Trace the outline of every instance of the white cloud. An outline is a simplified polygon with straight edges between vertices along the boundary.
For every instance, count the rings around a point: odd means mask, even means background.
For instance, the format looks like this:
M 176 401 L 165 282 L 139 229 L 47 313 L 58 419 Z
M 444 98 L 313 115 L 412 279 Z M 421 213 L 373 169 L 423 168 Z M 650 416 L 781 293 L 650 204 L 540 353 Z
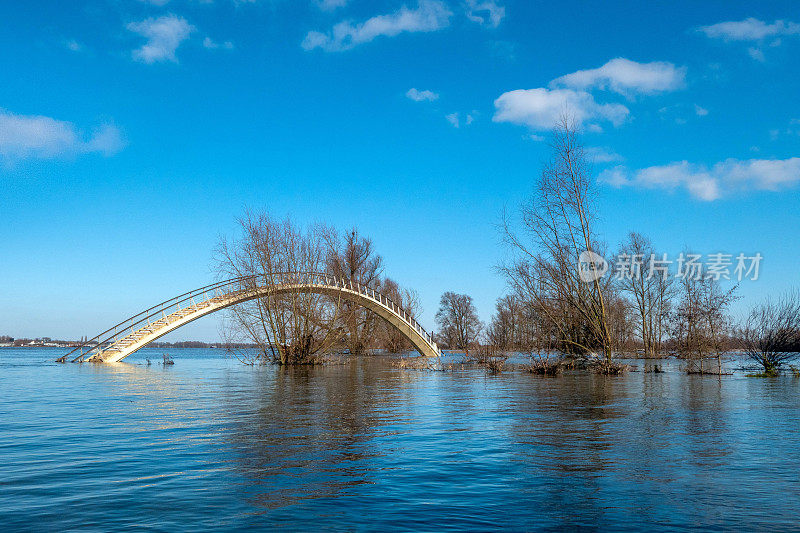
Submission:
M 615 187 L 634 186 L 651 189 L 664 189 L 673 190 L 679 187 L 685 187 L 693 197 L 707 201 L 716 200 L 720 195 L 719 182 L 706 170 L 701 167 L 691 165 L 685 161 L 662 166 L 656 166 L 638 170 L 632 174 L 625 168 L 619 167 L 601 172 L 598 179 Z
M 586 156 L 588 157 L 596 163 L 604 163 L 619 162 L 625 160 L 622 156 L 611 150 L 601 147 L 586 147 L 584 150 Z
M 336 24 L 329 33 L 312 31 L 307 34 L 301 45 L 306 50 L 320 48 L 328 52 L 348 50 L 358 45 L 371 41 L 380 36 L 395 36 L 404 32 L 429 32 L 438 30 L 448 26 L 452 13 L 441 0 L 419 0 L 417 7 L 413 10 L 404 5 L 396 12 L 389 14 L 376 16 L 356 25 L 350 21 L 343 21 Z
M 0 158 L 5 164 L 27 159 L 46 159 L 72 156 L 94 152 L 110 155 L 120 150 L 124 144 L 121 134 L 115 126 L 106 123 L 94 131 L 88 138 L 78 131 L 72 123 L 58 120 L 49 117 L 32 115 L 17 115 L 0 110 Z
M 791 21 L 777 20 L 773 24 L 768 24 L 760 20 L 751 17 L 741 21 L 733 21 L 723 22 L 707 26 L 703 26 L 697 29 L 710 38 L 716 38 L 728 41 L 759 41 L 768 38 L 800 34 L 800 24 Z
M 515 90 L 504 93 L 494 101 L 496 110 L 493 122 L 508 122 L 524 125 L 537 130 L 549 130 L 565 112 L 569 113 L 578 125 L 597 120 L 606 120 L 615 125 L 622 123 L 629 113 L 628 108 L 620 104 L 598 104 L 589 92 L 566 89 L 554 89 L 539 88 L 526 90 Z
M 695 104 L 693 106 L 686 103 L 679 103 L 659 108 L 657 112 L 662 120 L 669 120 L 681 125 L 686 124 L 693 115 L 701 117 L 708 114 L 707 110 Z
M 445 116 L 446 120 L 452 124 L 455 128 L 460 128 L 459 113 L 455 112 Z
M 129 31 L 136 33 L 146 38 L 147 42 L 141 47 L 133 51 L 132 55 L 135 60 L 150 64 L 159 61 L 169 61 L 178 62 L 175 53 L 180 44 L 189 37 L 195 28 L 184 19 L 172 14 L 155 18 L 151 18 L 138 22 L 131 22 L 126 26 Z
M 619 103 L 598 103 L 590 90 L 608 90 L 627 96 L 635 94 L 651 94 L 679 89 L 685 86 L 686 69 L 667 62 L 640 63 L 623 58 L 614 58 L 598 68 L 577 71 L 552 80 L 546 88 L 508 91 L 494 101 L 496 110 L 493 120 L 497 122 L 509 122 L 526 125 L 537 130 L 550 129 L 565 113 L 571 115 L 579 126 L 584 125 L 589 131 L 598 132 L 604 131 L 597 121 L 607 121 L 618 127 L 629 114 L 629 108 Z
M 765 62 L 766 60 L 764 52 L 760 49 L 756 47 L 749 47 L 747 51 L 749 56 L 753 59 L 760 62 Z
M 769 131 L 769 133 L 771 140 L 777 140 L 780 136 L 784 135 L 789 136 L 800 136 L 800 119 L 790 119 L 788 126 L 782 129 L 773 129 Z
M 213 40 L 209 37 L 205 37 L 203 41 L 203 46 L 208 49 L 217 49 L 221 48 L 227 50 L 231 50 L 235 47 L 231 41 L 227 41 L 220 43 Z
M 65 44 L 66 48 L 73 52 L 79 52 L 83 50 L 84 49 L 83 45 L 82 45 L 75 40 L 74 39 L 70 39 L 65 42 Z
M 419 90 L 415 88 L 411 88 L 405 93 L 408 98 L 417 102 L 426 101 L 433 101 L 439 98 L 438 94 L 429 90 Z
M 721 39 L 727 42 L 754 42 L 755 46 L 748 47 L 747 52 L 752 59 L 761 62 L 765 62 L 764 48 L 769 40 L 769 47 L 776 47 L 781 45 L 783 37 L 800 35 L 800 24 L 791 21 L 777 20 L 771 24 L 751 17 L 741 21 L 729 21 L 696 28 L 710 38 Z
M 474 22 L 496 28 L 505 16 L 505 7 L 499 5 L 493 0 L 467 0 L 466 5 L 466 15 L 468 19 Z
M 344 7 L 348 2 L 348 0 L 316 0 L 316 4 L 320 7 L 319 8 L 325 11 L 332 11 L 340 7 Z
M 446 115 L 445 118 L 452 126 L 459 129 L 462 125 L 467 126 L 473 123 L 475 119 L 475 110 L 471 113 L 466 113 L 462 122 L 460 113 L 456 112 Z
M 632 186 L 650 189 L 662 189 L 673 190 L 684 187 L 695 198 L 706 201 L 712 201 L 734 192 L 754 190 L 779 191 L 791 188 L 800 184 L 800 157 L 786 159 L 756 159 L 744 160 L 730 159 L 720 162 L 709 168 L 703 165 L 693 164 L 686 161 L 675 162 L 667 165 L 649 167 L 632 172 L 621 166 L 600 173 L 599 180 L 616 187 Z
M 97 152 L 107 156 L 115 154 L 123 148 L 126 144 L 120 131 L 117 127 L 111 124 L 104 124 L 94 130 L 90 138 L 83 145 L 82 153 Z
M 594 88 L 613 91 L 622 94 L 642 93 L 648 94 L 675 90 L 684 87 L 685 81 L 686 67 L 678 67 L 668 62 L 639 63 L 625 58 L 614 58 L 598 68 L 582 70 L 556 78 L 550 83 L 550 87 L 567 87 L 586 90 Z

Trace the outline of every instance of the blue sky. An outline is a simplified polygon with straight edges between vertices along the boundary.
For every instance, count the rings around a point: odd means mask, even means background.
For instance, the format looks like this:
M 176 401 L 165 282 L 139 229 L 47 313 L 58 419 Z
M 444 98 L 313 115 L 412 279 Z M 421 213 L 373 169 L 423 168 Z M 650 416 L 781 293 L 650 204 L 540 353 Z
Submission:
M 421 293 L 424 325 L 431 326 L 441 292 L 451 290 L 473 294 L 483 319 L 488 319 L 505 285 L 493 268 L 505 255 L 495 226 L 504 207 L 512 209 L 527 197 L 547 152 L 548 125 L 566 105 L 581 121 L 595 164 L 602 213 L 601 230 L 612 249 L 633 229 L 649 235 L 659 250 L 674 255 L 688 247 L 701 253 L 762 253 L 761 279 L 742 284 L 740 305 L 797 285 L 800 161 L 800 8 L 794 2 L 597 2 L 460 1 L 270 0 L 98 0 L 90 2 L 3 2 L 0 11 L 0 335 L 68 337 L 90 335 L 154 303 L 211 281 L 211 252 L 220 236 L 234 233 L 236 219 L 248 207 L 305 222 L 326 221 L 343 229 L 354 225 L 373 238 L 391 276 Z M 216 339 L 217 321 L 211 316 L 172 334 L 172 338 Z

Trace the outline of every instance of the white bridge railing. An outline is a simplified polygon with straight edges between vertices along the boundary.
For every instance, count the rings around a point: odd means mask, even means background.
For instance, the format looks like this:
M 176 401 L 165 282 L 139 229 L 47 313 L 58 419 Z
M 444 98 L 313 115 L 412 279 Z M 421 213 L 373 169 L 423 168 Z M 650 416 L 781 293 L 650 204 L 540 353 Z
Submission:
M 132 335 L 142 329 L 162 320 L 162 325 L 172 315 L 188 308 L 199 310 L 207 306 L 201 304 L 232 300 L 238 295 L 250 294 L 254 291 L 267 293 L 270 287 L 278 288 L 289 286 L 314 286 L 324 288 L 349 290 L 360 294 L 382 305 L 390 310 L 420 335 L 425 342 L 438 352 L 432 337 L 416 320 L 413 315 L 378 290 L 353 280 L 339 277 L 325 273 L 275 273 L 245 276 L 219 282 L 185 293 L 160 303 L 127 319 L 79 345 L 56 361 L 84 362 L 100 355 L 123 339 Z

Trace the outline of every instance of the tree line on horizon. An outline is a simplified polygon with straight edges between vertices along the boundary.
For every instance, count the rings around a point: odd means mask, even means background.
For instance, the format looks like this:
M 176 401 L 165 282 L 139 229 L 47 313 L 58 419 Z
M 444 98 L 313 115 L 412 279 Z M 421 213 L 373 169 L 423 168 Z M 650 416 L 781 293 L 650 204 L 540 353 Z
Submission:
M 716 276 L 698 274 L 677 278 L 659 270 L 655 263 L 640 262 L 635 276 L 594 276 L 583 280 L 578 267 L 583 252 L 606 256 L 607 247 L 596 229 L 599 214 L 590 163 L 573 122 L 564 116 L 554 129 L 551 142 L 552 157 L 543 167 L 531 197 L 519 209 L 520 230 L 516 228 L 511 216 L 504 212 L 500 229 L 504 241 L 512 253 L 512 259 L 497 266 L 509 285 L 509 293 L 497 299 L 495 311 L 488 325 L 474 328 L 471 342 L 458 342 L 457 347 L 466 350 L 471 344 L 488 352 L 522 352 L 531 354 L 535 369 L 544 373 L 556 371 L 562 363 L 560 357 L 578 357 L 599 353 L 594 367 L 602 373 L 617 373 L 624 368 L 613 357 L 632 353 L 649 359 L 673 354 L 685 360 L 687 373 L 722 374 L 725 354 L 738 348 L 760 365 L 765 375 L 776 375 L 784 365 L 800 355 L 800 295 L 795 291 L 755 306 L 744 321 L 737 323 L 730 314 L 731 304 L 738 299 L 737 285 L 725 290 Z M 655 257 L 657 253 L 649 237 L 632 230 L 618 248 L 616 258 Z

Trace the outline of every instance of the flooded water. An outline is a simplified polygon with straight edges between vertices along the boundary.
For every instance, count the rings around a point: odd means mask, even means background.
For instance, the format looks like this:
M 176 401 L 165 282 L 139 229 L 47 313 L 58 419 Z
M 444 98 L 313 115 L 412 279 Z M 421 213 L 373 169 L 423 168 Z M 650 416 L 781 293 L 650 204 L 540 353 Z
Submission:
M 493 376 L 478 370 L 435 372 L 393 369 L 383 358 L 352 360 L 349 364 L 285 371 L 273 366 L 247 367 L 215 350 L 171 350 L 175 366 L 158 365 L 163 350 L 145 349 L 119 365 L 55 364 L 59 349 L 0 349 L 0 522 L 6 530 L 230 529 L 259 526 L 289 530 L 522 530 L 576 528 L 625 530 L 705 528 L 797 530 L 800 511 L 800 378 L 690 377 L 673 368 L 662 374 L 635 372 L 616 378 L 581 373 L 548 379 L 516 371 Z

